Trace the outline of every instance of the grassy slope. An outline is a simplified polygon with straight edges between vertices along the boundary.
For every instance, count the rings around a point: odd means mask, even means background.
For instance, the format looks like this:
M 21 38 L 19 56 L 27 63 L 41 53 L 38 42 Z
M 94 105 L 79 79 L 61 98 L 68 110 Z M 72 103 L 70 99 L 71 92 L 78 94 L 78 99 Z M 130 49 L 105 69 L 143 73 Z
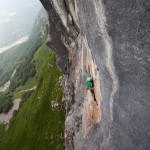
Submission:
M 45 45 L 42 45 L 35 55 L 34 58 L 37 64 L 37 69 L 36 80 L 40 82 L 40 83 L 27 102 L 24 103 L 17 114 L 11 122 L 8 130 L 2 139 L 2 141 L 0 144 L 0 149 L 5 150 L 58 150 L 64 150 L 64 143 L 63 134 L 64 128 L 65 112 L 64 107 L 58 108 L 53 112 L 51 106 L 51 101 L 54 100 L 60 101 L 63 96 L 63 92 L 62 87 L 59 86 L 58 81 L 59 78 L 62 74 L 58 69 L 56 65 L 56 58 Z
M 6 125 L 4 124 L 0 124 L 0 141 L 1 139 L 5 133 L 5 131 Z

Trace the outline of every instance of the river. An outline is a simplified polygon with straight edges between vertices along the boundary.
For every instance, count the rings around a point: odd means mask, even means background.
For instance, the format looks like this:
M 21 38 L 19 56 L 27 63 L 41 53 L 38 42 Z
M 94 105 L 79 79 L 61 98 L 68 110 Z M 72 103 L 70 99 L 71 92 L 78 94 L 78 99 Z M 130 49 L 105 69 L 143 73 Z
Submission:
M 8 113 L 1 113 L 0 116 L 0 123 L 6 123 L 4 124 L 9 123 L 10 119 L 13 117 L 13 113 L 14 111 L 19 109 L 19 104 L 21 100 L 22 99 L 17 99 L 13 101 L 13 105 L 11 109 Z M 0 86 L 0 92 L 5 92 L 9 87 L 11 82 L 10 81 L 14 75 L 15 75 L 16 71 L 16 69 L 15 69 L 12 74 L 9 80 L 8 82 L 7 80 L 7 84 L 6 82 L 1 88 Z
M 0 123 L 5 123 L 3 124 L 9 123 L 9 122 L 13 116 L 14 111 L 19 109 L 19 104 L 21 100 L 22 99 L 17 99 L 13 101 L 13 106 L 9 112 L 5 114 L 6 113 L 1 113 L 0 116 Z
M 13 48 L 13 47 L 25 42 L 29 39 L 29 36 L 24 36 L 26 37 L 23 37 L 17 41 L 7 46 L 3 47 L 0 48 L 0 53 L 2 53 L 12 48 Z
M 0 123 L 5 123 L 3 124 L 9 123 L 9 122 L 13 116 L 14 111 L 19 109 L 19 104 L 21 100 L 22 99 L 16 99 L 13 101 L 13 105 L 10 111 L 9 112 L 5 114 L 6 113 L 1 113 L 0 116 Z M 9 88 L 11 81 L 10 83 L 11 78 L 15 75 L 16 71 L 16 69 L 15 69 L 12 75 L 11 76 L 11 77 L 7 83 L 6 83 L 1 87 L 0 88 L 0 92 L 4 92 Z M 37 89 L 36 88 L 36 86 L 33 86 L 35 87 L 25 90 L 23 90 L 17 93 L 25 92 L 30 91 Z
M 10 81 L 13 76 L 14 76 L 16 72 L 16 68 L 13 72 L 13 75 L 12 73 L 10 80 L 9 78 L 9 82 L 8 80 L 1 88 L 0 86 L 0 92 L 4 92 L 8 89 L 10 85 Z

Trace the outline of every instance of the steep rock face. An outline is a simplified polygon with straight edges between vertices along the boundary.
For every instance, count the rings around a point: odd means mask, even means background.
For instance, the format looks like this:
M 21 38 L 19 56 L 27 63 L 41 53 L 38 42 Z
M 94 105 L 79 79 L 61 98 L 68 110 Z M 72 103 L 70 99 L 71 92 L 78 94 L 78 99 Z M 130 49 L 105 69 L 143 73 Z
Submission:
M 67 112 L 65 125 L 66 149 L 69 150 L 83 150 L 81 149 L 91 150 L 146 150 L 150 149 L 149 140 L 150 142 L 150 116 L 149 118 L 150 110 L 149 108 L 150 104 L 149 100 L 150 94 L 150 71 L 149 67 L 150 63 L 150 6 L 150 1 L 146 0 L 135 1 L 125 0 L 127 1 L 98 0 L 94 1 L 90 0 L 40 0 L 48 13 L 49 17 L 49 36 L 47 44 L 56 52 L 59 66 L 65 74 L 65 87 L 66 95 L 65 99 Z M 90 68 L 90 72 L 94 80 L 95 88 L 95 95 L 96 103 L 90 91 L 87 91 L 85 84 L 88 68 Z

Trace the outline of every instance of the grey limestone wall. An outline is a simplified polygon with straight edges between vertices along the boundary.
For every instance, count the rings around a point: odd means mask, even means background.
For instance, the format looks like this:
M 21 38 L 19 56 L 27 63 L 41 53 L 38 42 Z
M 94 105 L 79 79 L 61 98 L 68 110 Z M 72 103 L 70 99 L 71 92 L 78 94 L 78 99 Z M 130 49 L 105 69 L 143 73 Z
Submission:
M 66 150 L 78 149 L 95 150 L 149 150 L 150 148 L 150 95 L 150 0 L 71 0 L 62 0 L 58 1 L 48 0 L 40 0 L 49 14 L 49 39 L 48 44 L 56 53 L 58 57 L 58 64 L 65 74 L 68 74 L 66 78 L 66 89 L 70 86 L 68 95 L 71 93 L 68 97 L 70 111 L 67 115 L 66 122 L 69 120 L 72 131 L 68 135 L 66 142 L 67 143 Z M 84 82 L 86 71 L 85 67 L 81 70 L 79 62 L 81 53 L 86 50 L 82 42 L 83 38 L 91 51 L 93 59 L 99 70 L 100 88 L 102 99 L 100 107 L 101 111 L 101 121 L 92 127 L 88 134 L 88 138 L 85 140 L 82 133 L 82 121 L 83 101 L 79 100 L 86 98 L 84 86 Z M 69 124 L 66 123 L 66 128 L 69 128 Z M 80 75 L 75 74 L 79 71 Z M 83 145 L 86 141 L 86 147 Z

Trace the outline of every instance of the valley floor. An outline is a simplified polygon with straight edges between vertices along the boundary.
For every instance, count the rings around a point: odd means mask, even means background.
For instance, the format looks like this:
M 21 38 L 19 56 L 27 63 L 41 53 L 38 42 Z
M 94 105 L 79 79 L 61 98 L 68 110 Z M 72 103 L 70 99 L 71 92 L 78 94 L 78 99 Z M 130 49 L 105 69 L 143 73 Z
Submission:
M 33 59 L 36 63 L 36 75 L 28 83 L 30 86 L 37 85 L 36 90 L 35 88 L 30 97 L 23 103 L 14 117 L 10 122 L 8 130 L 3 134 L 4 130 L 3 125 L 0 129 L 3 131 L 0 134 L 0 149 L 7 150 L 30 150 L 34 149 L 38 150 L 42 149 L 47 150 L 57 150 L 64 149 L 64 131 L 65 113 L 65 109 L 64 105 L 61 101 L 63 97 L 63 89 L 59 83 L 60 78 L 62 78 L 62 74 L 58 68 L 57 68 L 55 55 L 51 51 L 44 43 L 38 50 L 35 54 Z M 52 104 L 57 103 L 57 106 Z

